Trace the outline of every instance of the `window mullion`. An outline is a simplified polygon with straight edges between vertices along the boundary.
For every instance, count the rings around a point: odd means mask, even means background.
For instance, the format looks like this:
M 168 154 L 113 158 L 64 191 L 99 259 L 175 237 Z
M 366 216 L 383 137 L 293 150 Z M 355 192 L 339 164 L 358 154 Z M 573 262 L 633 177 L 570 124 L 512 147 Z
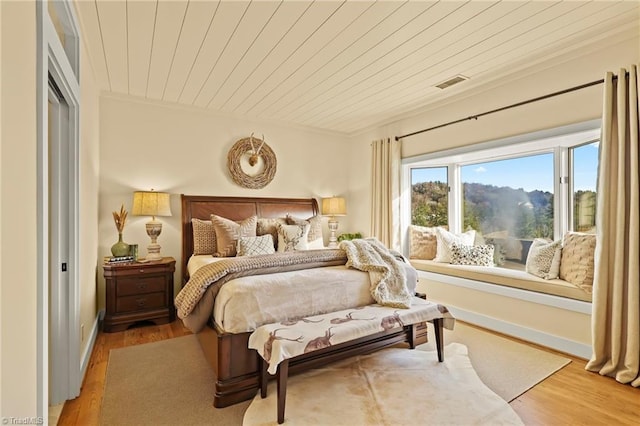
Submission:
M 554 172 L 555 175 L 554 180 L 554 239 L 560 239 L 566 233 L 569 228 L 569 224 L 571 220 L 570 215 L 571 210 L 570 205 L 570 185 L 569 178 L 570 174 L 569 165 L 569 157 L 568 148 L 564 147 L 558 147 L 555 149 Z
M 463 202 L 460 174 L 460 164 L 453 163 L 448 165 L 449 195 L 449 221 L 450 231 L 455 232 L 461 232 L 463 215 L 462 201 Z

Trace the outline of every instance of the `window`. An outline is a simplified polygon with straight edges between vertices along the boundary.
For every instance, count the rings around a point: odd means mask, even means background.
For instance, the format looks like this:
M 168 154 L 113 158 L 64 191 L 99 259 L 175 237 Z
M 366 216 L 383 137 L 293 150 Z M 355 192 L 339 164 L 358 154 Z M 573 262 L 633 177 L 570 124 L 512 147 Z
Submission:
M 553 191 L 553 153 L 512 158 L 498 161 L 471 164 L 460 167 L 463 189 L 463 229 L 471 228 L 479 231 L 487 237 L 531 239 L 538 237 L 553 238 Z
M 416 168 L 411 170 L 411 224 L 431 227 L 448 225 L 448 195 L 449 189 L 447 175 L 447 167 L 436 167 L 432 168 Z
M 523 248 L 521 255 L 514 253 L 506 257 L 524 263 L 530 242 L 535 238 L 560 239 L 568 231 L 595 232 L 596 184 L 600 128 L 600 122 L 595 121 L 450 150 L 403 159 L 404 183 L 411 188 L 403 188 L 402 216 L 403 230 L 410 224 L 426 226 L 447 226 L 454 232 L 461 232 L 471 228 L 477 230 L 486 238 L 515 240 Z
M 570 149 L 571 172 L 572 194 L 571 212 L 572 222 L 572 230 L 579 232 L 595 233 L 596 203 L 596 192 L 597 172 L 599 152 L 599 142 L 595 142 L 575 147 Z

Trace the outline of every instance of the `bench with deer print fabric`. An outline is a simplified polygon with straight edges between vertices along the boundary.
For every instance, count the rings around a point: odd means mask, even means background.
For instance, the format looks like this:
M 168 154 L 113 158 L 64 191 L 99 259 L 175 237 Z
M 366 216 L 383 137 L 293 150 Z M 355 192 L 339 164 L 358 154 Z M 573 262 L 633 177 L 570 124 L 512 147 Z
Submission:
M 443 362 L 442 328 L 453 329 L 455 319 L 444 306 L 415 297 L 410 308 L 402 309 L 382 306 L 377 304 L 282 322 L 264 325 L 256 329 L 250 336 L 248 346 L 259 353 L 261 364 L 260 390 L 262 398 L 266 397 L 268 373 L 277 374 L 278 402 L 278 424 L 283 423 L 289 360 L 301 355 L 392 329 L 432 321 L 435 329 L 437 351 L 439 361 Z M 414 345 L 411 341 L 409 346 L 413 349 Z

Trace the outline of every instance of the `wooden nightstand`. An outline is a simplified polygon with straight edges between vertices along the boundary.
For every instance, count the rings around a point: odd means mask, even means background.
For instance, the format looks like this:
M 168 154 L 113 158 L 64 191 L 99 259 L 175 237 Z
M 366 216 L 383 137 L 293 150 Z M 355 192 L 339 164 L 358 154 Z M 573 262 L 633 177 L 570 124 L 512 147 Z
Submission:
M 104 332 L 114 332 L 124 330 L 136 322 L 145 320 L 160 324 L 171 322 L 175 319 L 175 309 L 173 303 L 173 276 L 175 269 L 175 259 L 166 256 L 162 260 L 146 263 L 114 264 L 103 264 L 106 290 L 106 310 L 103 327 Z

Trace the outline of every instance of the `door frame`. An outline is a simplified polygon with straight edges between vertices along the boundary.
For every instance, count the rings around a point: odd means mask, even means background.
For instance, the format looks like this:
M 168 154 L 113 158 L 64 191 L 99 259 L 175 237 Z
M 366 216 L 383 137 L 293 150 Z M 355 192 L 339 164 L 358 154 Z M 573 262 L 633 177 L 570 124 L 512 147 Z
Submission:
M 66 1 L 53 4 L 59 19 L 63 24 L 65 33 L 65 47 L 61 43 L 49 14 L 47 0 L 36 2 L 37 42 L 37 99 L 36 104 L 37 116 L 37 317 L 37 416 L 47 419 L 49 403 L 49 328 L 51 324 L 52 334 L 66 343 L 68 360 L 59 360 L 52 368 L 66 370 L 64 383 L 52 383 L 69 399 L 79 396 L 81 381 L 80 345 L 79 279 L 79 119 L 80 99 L 79 76 L 79 37 L 78 24 L 72 5 Z M 49 74 L 54 79 L 69 108 L 69 116 L 67 133 L 69 140 L 69 172 L 68 176 L 69 206 L 69 231 L 68 288 L 60 289 L 68 302 L 64 310 L 54 305 L 49 313 L 49 269 L 60 265 L 50 265 L 49 258 L 50 243 L 49 212 L 50 198 L 48 120 Z

